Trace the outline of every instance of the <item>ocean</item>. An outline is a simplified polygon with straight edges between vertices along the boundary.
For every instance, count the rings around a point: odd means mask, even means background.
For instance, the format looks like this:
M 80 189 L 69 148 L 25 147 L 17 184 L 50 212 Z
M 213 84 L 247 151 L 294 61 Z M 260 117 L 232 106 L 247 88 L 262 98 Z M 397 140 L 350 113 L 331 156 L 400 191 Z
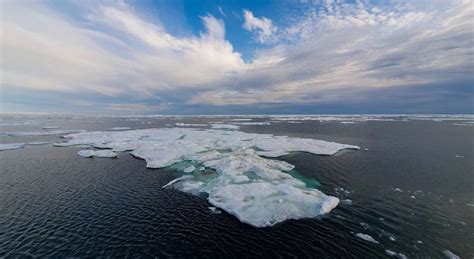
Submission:
M 37 257 L 229 257 L 308 257 L 331 258 L 377 258 L 393 256 L 415 258 L 447 258 L 448 254 L 468 258 L 474 258 L 474 129 L 472 116 L 354 116 L 135 116 L 113 117 L 66 115 L 2 115 L 0 123 L 0 143 L 17 143 L 48 142 L 28 144 L 19 149 L 0 151 L 0 257 L 30 256 Z M 360 150 L 345 150 L 329 157 L 296 151 L 275 159 L 293 164 L 299 177 L 305 179 L 322 192 L 340 199 L 339 205 L 330 212 L 319 217 L 287 220 L 269 227 L 258 228 L 242 222 L 224 210 L 211 210 L 207 199 L 176 190 L 161 187 L 183 174 L 173 167 L 154 169 L 146 168 L 146 161 L 131 156 L 128 152 L 120 152 L 117 158 L 86 158 L 76 155 L 83 147 L 56 147 L 52 143 L 63 142 L 67 130 L 104 131 L 119 127 L 115 130 L 181 127 L 207 129 L 212 123 L 239 125 L 238 131 L 301 138 L 316 139 L 360 146 Z M 374 238 L 372 242 L 363 239 L 356 234 L 364 234 Z

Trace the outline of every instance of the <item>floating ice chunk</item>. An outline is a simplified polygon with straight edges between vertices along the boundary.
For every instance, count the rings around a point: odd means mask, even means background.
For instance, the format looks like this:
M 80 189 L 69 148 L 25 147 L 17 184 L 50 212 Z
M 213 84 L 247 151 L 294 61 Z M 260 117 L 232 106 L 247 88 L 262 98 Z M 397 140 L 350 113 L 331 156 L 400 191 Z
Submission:
M 356 122 L 352 121 L 342 121 L 339 123 L 344 124 L 353 124 Z
M 390 241 L 396 242 L 395 241 L 397 240 L 392 236 L 389 237 Z
M 25 143 L 10 143 L 8 144 L 0 144 L 0 151 L 12 150 L 16 149 L 20 149 L 24 147 L 25 145 Z
M 474 124 L 469 124 L 459 123 L 455 123 L 451 125 L 458 126 L 474 126 Z
M 111 130 L 129 130 L 132 128 L 128 127 L 115 127 L 111 128 Z
M 409 258 L 405 255 L 401 253 L 399 253 L 389 250 L 385 250 L 385 252 L 388 256 L 400 258 L 398 259 L 406 259 Z
M 454 157 L 459 158 L 463 158 L 465 157 L 461 155 L 457 155 Z
M 60 126 L 43 126 L 42 129 L 56 129 L 60 128 Z
M 442 251 L 444 252 L 443 253 L 447 258 L 452 259 L 459 259 L 461 258 L 457 255 L 451 252 L 450 250 L 446 249 Z
M 162 186 L 163 189 L 171 186 L 175 183 L 179 181 L 190 179 L 194 178 L 190 175 L 185 175 L 183 176 L 182 176 L 171 181 L 166 184 L 167 185 Z
M 340 202 L 343 204 L 348 205 L 352 205 L 352 200 L 348 199 L 345 199 Z
M 183 128 L 162 128 L 124 131 L 86 132 L 67 135 L 68 142 L 54 144 L 58 146 L 87 145 L 91 147 L 113 149 L 109 152 L 116 150 L 130 150 L 132 155 L 146 160 L 147 167 L 154 168 L 166 167 L 178 162 L 189 160 L 201 167 L 212 169 L 217 173 L 210 173 L 206 170 L 196 172 L 192 175 L 172 181 L 165 186 L 195 195 L 206 194 L 210 203 L 237 217 L 241 221 L 257 227 L 269 226 L 285 220 L 315 217 L 328 213 L 339 203 L 339 199 L 325 194 L 318 190 L 306 187 L 306 183 L 286 173 L 295 167 L 287 162 L 261 157 L 262 154 L 272 155 L 289 153 L 295 151 L 303 151 L 315 154 L 330 155 L 344 148 L 358 149 L 357 146 L 348 145 L 311 139 L 292 138 L 267 134 L 255 134 L 236 131 Z
M 410 196 L 411 199 L 416 199 L 416 197 L 414 196 Z
M 244 126 L 249 125 L 270 125 L 270 122 L 240 122 L 236 123 L 231 123 L 234 125 L 240 125 Z
M 175 123 L 175 126 L 182 127 L 198 127 L 209 126 L 206 124 L 195 124 L 179 123 Z
M 252 119 L 250 118 L 234 118 L 236 119 L 232 119 L 232 121 L 252 121 Z
M 236 125 L 222 124 L 212 124 L 211 127 L 213 129 L 225 129 L 236 130 L 240 128 L 240 127 Z
M 189 173 L 193 172 L 196 168 L 195 167 L 191 165 L 191 166 L 186 167 L 183 171 L 185 173 Z
M 403 192 L 403 190 L 399 188 L 395 188 L 392 190 L 399 192 Z
M 359 238 L 368 242 L 370 242 L 378 244 L 379 242 L 376 240 L 371 236 L 366 234 L 361 233 L 357 233 L 354 235 Z
M 25 144 L 30 145 L 42 145 L 50 143 L 48 142 L 28 142 Z
M 117 154 L 114 152 L 110 150 L 82 150 L 78 152 L 79 157 L 80 156 L 89 158 L 92 157 L 100 157 L 113 158 L 117 157 Z
M 208 207 L 212 214 L 221 214 L 221 211 L 215 207 L 209 206 L 211 207 Z

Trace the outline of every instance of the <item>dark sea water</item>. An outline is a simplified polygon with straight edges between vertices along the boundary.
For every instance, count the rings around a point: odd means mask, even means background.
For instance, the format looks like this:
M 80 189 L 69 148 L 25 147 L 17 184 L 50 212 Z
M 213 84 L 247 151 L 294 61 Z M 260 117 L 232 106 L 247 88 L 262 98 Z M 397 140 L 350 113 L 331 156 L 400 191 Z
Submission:
M 61 135 L 16 137 L 0 135 L 0 143 L 47 141 L 46 145 L 30 145 L 18 150 L 0 151 L 0 257 L 28 256 L 89 257 L 143 257 L 147 256 L 168 257 L 312 257 L 335 258 L 372 258 L 387 257 L 385 250 L 399 252 L 411 258 L 445 258 L 443 251 L 448 250 L 462 258 L 474 258 L 474 127 L 453 125 L 461 121 L 410 120 L 404 121 L 372 121 L 344 124 L 337 122 L 303 121 L 299 123 L 275 122 L 268 125 L 241 126 L 241 131 L 318 139 L 361 146 L 361 150 L 344 152 L 334 156 L 320 156 L 304 153 L 296 153 L 278 158 L 296 166 L 295 170 L 304 177 L 317 180 L 320 184 L 319 189 L 329 195 L 352 200 L 352 204 L 341 204 L 328 214 L 319 218 L 286 221 L 272 227 L 255 228 L 224 212 L 217 214 L 211 212 L 206 199 L 161 187 L 178 175 L 173 169 L 147 169 L 144 161 L 122 152 L 117 159 L 103 158 L 81 158 L 77 154 L 81 147 L 53 147 L 52 143 L 62 141 Z M 226 118 L 123 118 L 52 116 L 2 116 L 0 132 L 42 130 L 43 125 L 57 125 L 64 129 L 107 130 L 113 127 L 149 128 L 162 127 L 176 123 L 206 123 L 226 120 Z M 378 244 L 368 242 L 355 237 L 355 233 L 365 233 L 377 240 Z M 26 125 L 6 125 L 26 122 L 34 123 Z M 268 118 L 258 118 L 253 121 L 268 121 Z M 343 188 L 350 193 L 340 192 L 336 188 Z

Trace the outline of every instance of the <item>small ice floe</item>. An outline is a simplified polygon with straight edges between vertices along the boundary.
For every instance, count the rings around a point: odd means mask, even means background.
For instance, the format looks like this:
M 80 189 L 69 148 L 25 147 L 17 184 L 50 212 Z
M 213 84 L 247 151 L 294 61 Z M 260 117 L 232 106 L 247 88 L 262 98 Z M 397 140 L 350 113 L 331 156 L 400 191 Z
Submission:
M 222 129 L 237 130 L 241 127 L 236 125 L 222 124 L 212 124 L 211 127 L 213 129 Z
M 341 200 L 341 203 L 345 205 L 352 205 L 352 200 L 348 199 L 343 199 L 345 200 Z
M 171 186 L 176 183 L 180 181 L 187 180 L 187 179 L 191 179 L 194 177 L 190 175 L 184 175 L 169 182 L 165 185 L 161 187 L 164 189 Z
M 399 192 L 403 192 L 403 190 L 399 188 L 395 188 L 391 190 L 393 190 Z
M 208 207 L 208 208 L 212 214 L 221 214 L 221 211 L 215 207 L 212 206 Z
M 362 222 L 359 224 L 365 229 L 369 229 L 370 227 L 368 223 Z
M 113 130 L 118 130 L 116 131 L 123 130 L 129 130 L 132 128 L 128 127 L 114 127 L 110 129 Z
M 356 122 L 350 121 L 342 121 L 339 123 L 344 124 L 353 124 Z
M 419 240 L 417 240 L 416 243 L 421 244 L 423 244 L 423 241 Z
M 381 221 L 382 221 L 386 220 L 382 217 L 379 217 L 380 222 Z
M 60 128 L 60 126 L 43 126 L 42 129 L 56 129 Z
M 249 118 L 234 118 L 236 119 L 232 119 L 232 121 L 250 121 L 253 119 Z
M 389 240 L 393 242 L 397 241 L 396 240 L 393 236 L 389 236 Z
M 231 124 L 235 125 L 240 125 L 244 126 L 249 125 L 249 126 L 252 125 L 270 125 L 270 122 L 238 122 L 234 123 Z
M 184 123 L 175 123 L 175 126 L 180 127 L 203 127 L 208 125 L 206 124 L 200 124 Z
M 196 168 L 192 165 L 190 166 L 189 166 L 185 168 L 184 168 L 183 172 L 185 173 L 189 173 L 193 172 Z
M 420 190 L 416 190 L 414 193 L 415 195 L 420 194 L 422 194 L 424 192 Z
M 446 249 L 442 251 L 445 256 L 450 259 L 460 259 L 460 257 L 449 250 L 447 249 Z
M 368 148 L 364 148 L 364 151 L 369 151 L 369 149 Z
M 30 145 L 44 145 L 50 143 L 48 142 L 28 142 L 25 144 Z
M 388 256 L 400 258 L 398 259 L 406 259 L 409 258 L 405 255 L 401 253 L 399 253 L 389 250 L 385 250 L 385 252 Z
M 467 203 L 466 205 L 470 207 L 474 207 L 474 203 Z
M 465 225 L 467 225 L 467 223 L 463 221 L 460 221 L 460 224 Z
M 0 151 L 12 150 L 19 149 L 23 148 L 25 145 L 25 143 L 11 143 L 7 144 L 0 144 Z
M 461 155 L 457 155 L 454 157 L 459 158 L 463 158 L 465 157 Z
M 205 166 L 204 168 L 203 166 L 199 168 L 199 171 L 204 171 L 205 170 Z
M 80 156 L 88 158 L 95 157 L 113 158 L 117 157 L 117 155 L 114 151 L 108 150 L 80 150 L 77 154 Z
M 360 233 L 356 233 L 355 235 L 356 237 L 366 241 L 369 242 L 377 244 L 380 243 L 371 236 L 367 234 Z
M 411 199 L 416 199 L 416 197 L 414 196 L 410 196 Z
M 455 123 L 451 125 L 458 126 L 474 126 L 474 124 L 469 124 L 459 123 Z

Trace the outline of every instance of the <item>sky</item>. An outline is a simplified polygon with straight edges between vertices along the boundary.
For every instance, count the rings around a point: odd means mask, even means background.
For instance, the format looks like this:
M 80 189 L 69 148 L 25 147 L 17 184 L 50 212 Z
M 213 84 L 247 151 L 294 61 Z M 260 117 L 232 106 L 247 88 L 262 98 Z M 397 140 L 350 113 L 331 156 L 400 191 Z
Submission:
M 413 1 L 391 0 L 261 0 L 255 1 L 221 0 L 96 1 L 82 0 L 0 0 L 0 112 L 42 112 L 136 114 L 269 114 L 434 113 L 474 113 L 474 3 L 470 0 L 421 0 Z

